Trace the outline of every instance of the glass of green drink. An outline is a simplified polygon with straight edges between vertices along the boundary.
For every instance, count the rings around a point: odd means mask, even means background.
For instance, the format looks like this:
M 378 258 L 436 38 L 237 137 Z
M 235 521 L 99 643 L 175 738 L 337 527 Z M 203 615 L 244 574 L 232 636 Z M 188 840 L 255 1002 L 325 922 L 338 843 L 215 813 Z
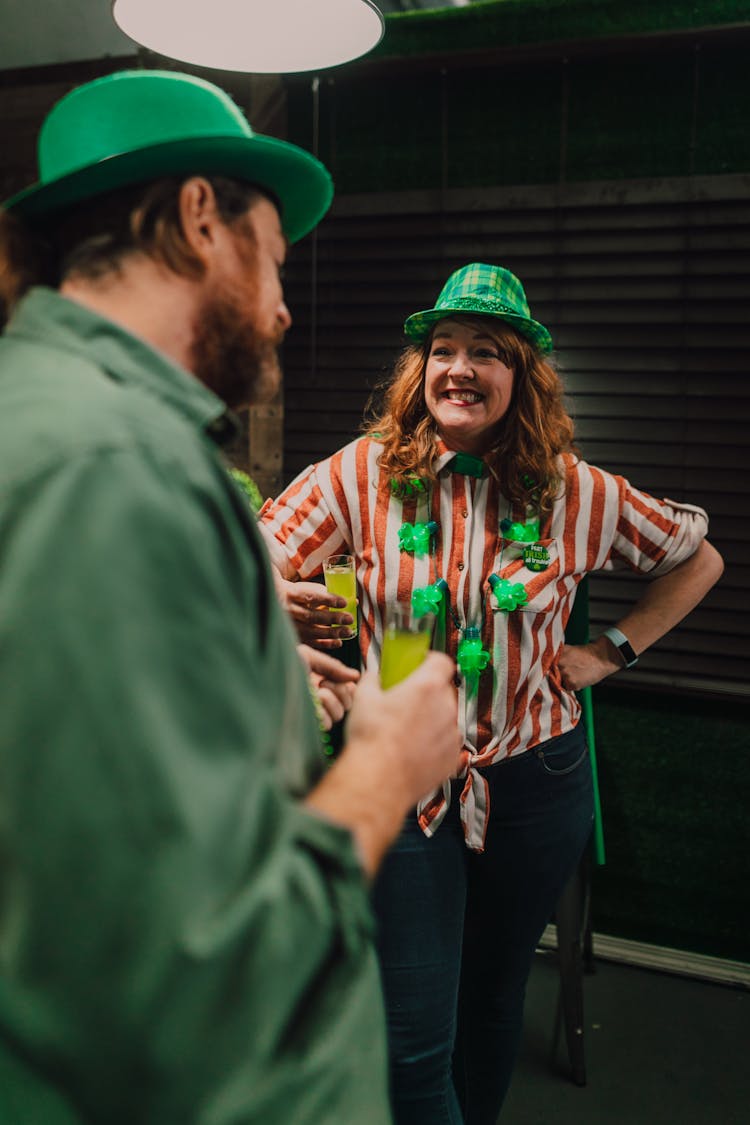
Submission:
M 333 610 L 331 612 L 346 612 L 352 615 L 354 621 L 350 627 L 352 636 L 357 636 L 357 612 L 356 589 L 355 560 L 353 556 L 345 554 L 331 555 L 323 561 L 323 567 L 324 578 L 326 589 L 331 593 L 346 598 L 347 604 L 343 611 Z
M 380 682 L 383 689 L 391 687 L 403 680 L 421 664 L 429 650 L 435 618 L 433 614 L 414 615 L 412 608 L 408 603 L 397 603 L 386 608 L 385 626 L 381 656 L 380 675 Z

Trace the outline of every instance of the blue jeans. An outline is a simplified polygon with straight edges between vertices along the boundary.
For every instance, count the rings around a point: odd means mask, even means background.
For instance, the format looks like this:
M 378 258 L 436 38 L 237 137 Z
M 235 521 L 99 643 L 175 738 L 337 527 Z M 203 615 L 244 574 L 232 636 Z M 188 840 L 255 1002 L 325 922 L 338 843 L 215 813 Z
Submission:
M 378 928 L 378 948 L 387 1010 L 394 1119 L 397 1125 L 495 1125 L 509 1083 L 520 1041 L 525 988 L 534 952 L 564 886 L 580 858 L 591 831 L 593 816 L 592 778 L 582 723 L 575 729 L 520 756 L 483 770 L 490 789 L 490 820 L 483 854 L 471 853 L 465 846 L 458 813 L 459 784 L 454 787 L 450 811 L 432 839 L 425 838 L 412 814 L 379 873 L 373 892 Z

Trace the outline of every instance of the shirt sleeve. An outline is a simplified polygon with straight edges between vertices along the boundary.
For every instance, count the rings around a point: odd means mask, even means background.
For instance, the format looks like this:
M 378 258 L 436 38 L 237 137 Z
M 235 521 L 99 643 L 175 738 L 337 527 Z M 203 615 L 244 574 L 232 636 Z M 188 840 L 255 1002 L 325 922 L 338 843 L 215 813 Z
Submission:
M 342 452 L 304 470 L 276 500 L 266 502 L 259 514 L 261 528 L 274 564 L 284 577 L 305 579 L 320 573 L 324 559 L 332 554 L 348 552 L 353 547 L 348 503 L 341 470 Z
M 382 1031 L 367 890 L 349 833 L 307 812 L 285 789 L 278 761 L 285 740 L 309 738 L 310 702 L 256 536 L 238 538 L 214 494 L 135 453 L 115 451 L 58 466 L 15 493 L 1 514 L 0 639 L 0 854 L 0 953 L 3 974 L 0 1037 L 67 1095 L 87 1122 L 115 1125 L 220 1125 L 288 1121 L 308 1125 L 357 1119 L 351 1089 L 373 1089 L 373 1121 L 387 1122 Z
M 589 533 L 588 556 L 598 555 L 594 569 L 612 570 L 625 567 L 655 577 L 668 572 L 694 554 L 707 533 L 708 517 L 703 508 L 666 499 L 659 499 L 634 487 L 627 479 L 580 463 L 588 477 L 581 489 L 587 501 L 579 515 L 585 514 Z

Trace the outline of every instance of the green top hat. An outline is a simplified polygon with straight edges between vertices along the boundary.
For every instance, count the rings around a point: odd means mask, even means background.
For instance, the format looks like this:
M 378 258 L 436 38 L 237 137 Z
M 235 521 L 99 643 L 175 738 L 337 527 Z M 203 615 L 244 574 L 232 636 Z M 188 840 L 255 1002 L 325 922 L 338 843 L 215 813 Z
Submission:
M 52 109 L 41 127 L 38 144 L 39 182 L 12 197 L 4 207 L 29 220 L 49 216 L 73 204 L 122 187 L 167 175 L 218 174 L 255 184 L 271 193 L 280 203 L 282 228 L 291 243 L 300 239 L 314 227 L 329 208 L 334 189 L 327 169 L 310 154 L 292 144 L 255 133 L 240 110 L 226 93 L 209 82 L 182 73 L 143 70 L 119 72 L 82 85 L 63 97 Z
M 532 318 L 524 290 L 520 280 L 508 270 L 501 267 L 473 262 L 455 271 L 446 282 L 433 309 L 415 313 L 408 317 L 404 325 L 405 335 L 417 342 L 423 342 L 436 322 L 454 314 L 490 316 L 509 323 L 543 354 L 552 350 L 552 339 L 547 329 Z

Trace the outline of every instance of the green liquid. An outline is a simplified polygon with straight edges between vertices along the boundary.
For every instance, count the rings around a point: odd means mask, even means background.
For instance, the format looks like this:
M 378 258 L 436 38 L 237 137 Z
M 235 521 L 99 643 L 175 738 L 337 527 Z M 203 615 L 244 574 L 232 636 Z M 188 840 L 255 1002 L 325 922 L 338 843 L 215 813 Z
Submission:
M 344 611 L 338 610 L 332 610 L 332 612 L 349 612 L 353 618 L 353 623 L 350 627 L 353 636 L 357 634 L 356 576 L 352 570 L 341 567 L 327 570 L 324 575 L 326 588 L 331 593 L 346 598 L 347 604 Z
M 416 632 L 399 632 L 389 629 L 384 636 L 380 672 L 380 682 L 384 690 L 402 681 L 422 663 L 429 649 L 430 641 L 430 630 Z

